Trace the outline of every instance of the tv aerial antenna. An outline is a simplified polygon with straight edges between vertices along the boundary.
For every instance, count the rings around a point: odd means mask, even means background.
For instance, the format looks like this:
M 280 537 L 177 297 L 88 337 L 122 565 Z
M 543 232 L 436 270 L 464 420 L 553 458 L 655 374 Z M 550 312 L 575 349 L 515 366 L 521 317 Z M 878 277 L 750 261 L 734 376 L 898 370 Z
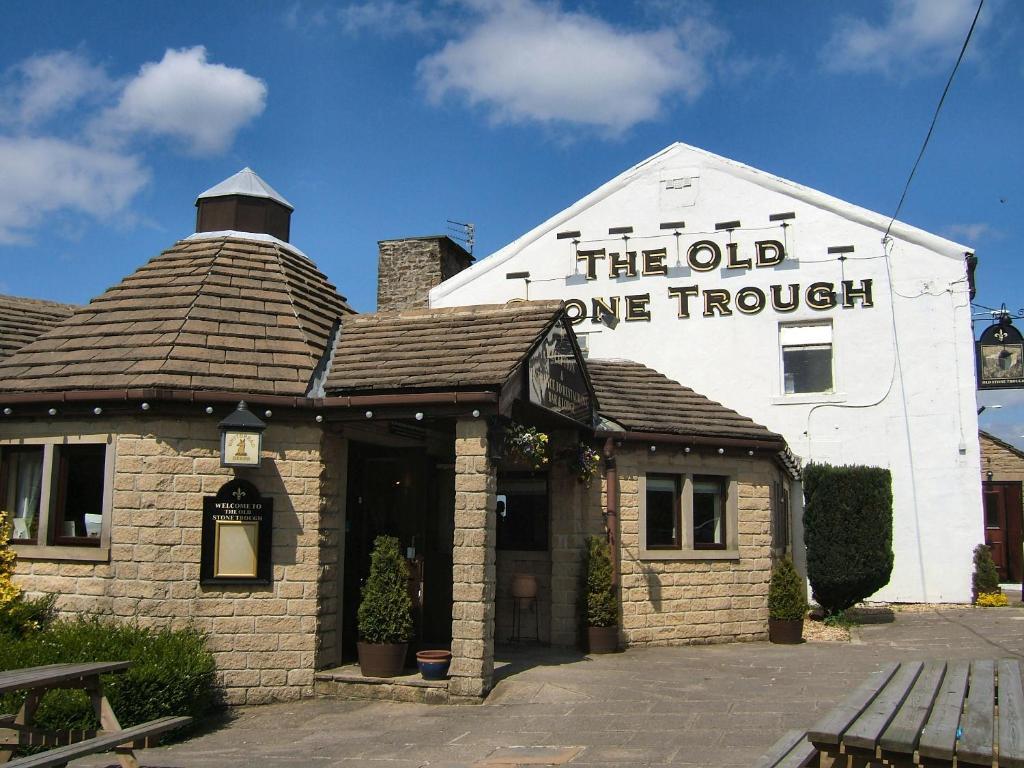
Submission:
M 454 240 L 462 244 L 472 256 L 475 240 L 475 225 L 471 223 L 464 223 L 447 219 L 448 231 Z

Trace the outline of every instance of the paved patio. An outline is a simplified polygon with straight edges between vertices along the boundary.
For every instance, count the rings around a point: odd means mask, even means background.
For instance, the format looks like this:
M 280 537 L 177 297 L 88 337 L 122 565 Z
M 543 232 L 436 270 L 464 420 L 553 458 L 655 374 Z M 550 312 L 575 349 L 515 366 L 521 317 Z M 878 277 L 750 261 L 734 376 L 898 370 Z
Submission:
M 697 647 L 634 649 L 622 654 L 589 658 L 576 654 L 539 654 L 522 651 L 506 654 L 510 669 L 483 706 L 453 707 L 322 699 L 238 710 L 229 724 L 183 743 L 141 753 L 144 765 L 177 768 L 273 766 L 469 767 L 568 764 L 572 766 L 749 766 L 785 729 L 807 727 L 867 674 L 888 660 L 1024 657 L 1024 610 L 1017 601 L 1004 609 L 945 608 L 910 612 L 879 612 L 877 622 L 856 629 L 854 643 L 806 643 L 797 647 L 754 643 Z M 76 762 L 75 767 L 113 764 L 109 756 Z

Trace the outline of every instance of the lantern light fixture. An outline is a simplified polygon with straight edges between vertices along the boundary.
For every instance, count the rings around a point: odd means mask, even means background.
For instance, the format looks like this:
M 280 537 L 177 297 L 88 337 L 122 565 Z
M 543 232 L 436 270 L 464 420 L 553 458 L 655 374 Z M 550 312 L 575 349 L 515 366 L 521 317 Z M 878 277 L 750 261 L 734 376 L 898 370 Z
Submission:
M 262 434 L 267 425 L 257 416 L 250 411 L 245 401 L 240 401 L 235 410 L 218 424 L 221 434 L 221 467 L 256 467 L 260 464 L 262 448 Z

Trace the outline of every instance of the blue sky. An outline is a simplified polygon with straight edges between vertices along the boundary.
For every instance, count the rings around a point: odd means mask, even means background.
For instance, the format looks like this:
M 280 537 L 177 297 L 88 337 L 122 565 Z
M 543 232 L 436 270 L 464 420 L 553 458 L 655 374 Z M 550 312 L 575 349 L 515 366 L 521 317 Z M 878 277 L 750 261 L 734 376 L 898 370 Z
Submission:
M 37 1 L 7 5 L 0 72 L 0 292 L 83 303 L 193 229 L 195 195 L 249 164 L 296 206 L 292 241 L 315 259 L 359 311 L 374 309 L 377 239 L 445 232 L 447 218 L 476 224 L 478 256 L 487 255 L 633 164 L 677 140 L 696 145 L 883 213 L 892 213 L 976 7 L 976 0 L 866 0 L 857 3 L 664 0 L 569 2 L 455 0 L 433 3 L 396 0 L 268 2 L 78 3 Z M 987 0 L 967 58 L 958 74 L 900 219 L 977 248 L 979 305 L 1024 309 L 1024 264 L 1019 256 L 1024 227 L 1024 97 L 1024 3 Z M 1005 406 L 982 413 L 982 426 L 1024 445 L 1024 392 L 982 395 L 982 402 Z

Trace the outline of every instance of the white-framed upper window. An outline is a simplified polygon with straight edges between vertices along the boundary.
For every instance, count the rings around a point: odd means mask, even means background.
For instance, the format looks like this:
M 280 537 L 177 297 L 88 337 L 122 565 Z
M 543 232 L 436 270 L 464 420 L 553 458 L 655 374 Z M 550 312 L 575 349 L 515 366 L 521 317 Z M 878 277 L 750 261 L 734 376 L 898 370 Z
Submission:
M 704 558 L 735 557 L 738 549 L 737 535 L 738 513 L 736 481 L 726 476 L 707 474 L 649 472 L 641 477 L 640 551 L 644 559 Z
M 830 393 L 834 391 L 833 338 L 831 322 L 808 324 L 780 324 L 779 331 L 782 379 L 782 390 L 783 394 Z
M 104 559 L 109 548 L 114 458 L 114 440 L 109 434 L 49 438 L 32 438 L 0 442 L 0 506 L 13 522 L 11 540 L 20 556 L 35 558 L 74 559 Z

